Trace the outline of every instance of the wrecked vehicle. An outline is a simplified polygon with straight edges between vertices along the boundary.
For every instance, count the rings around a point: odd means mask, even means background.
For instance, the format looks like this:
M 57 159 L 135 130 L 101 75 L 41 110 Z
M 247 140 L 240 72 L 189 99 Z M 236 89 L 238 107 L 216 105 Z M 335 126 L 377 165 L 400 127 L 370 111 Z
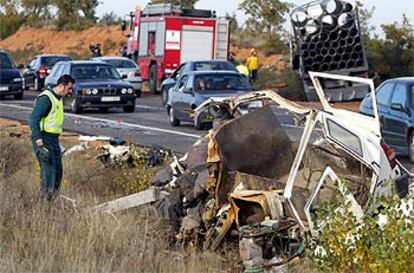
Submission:
M 314 224 L 326 220 L 318 218 L 318 212 L 323 206 L 324 201 L 332 199 L 335 189 L 339 189 L 342 199 L 350 203 L 350 209 L 357 219 L 371 212 L 379 205 L 376 196 L 390 195 L 396 186 L 401 197 L 408 193 L 408 175 L 404 174 L 393 152 L 382 139 L 379 124 L 378 113 L 371 117 L 346 110 L 333 108 L 327 101 L 321 84 L 321 79 L 331 79 L 368 84 L 375 99 L 373 82 L 369 79 L 310 72 L 310 76 L 322 104 L 322 109 L 307 108 L 283 98 L 273 91 L 261 91 L 230 98 L 210 98 L 194 111 L 195 118 L 201 113 L 208 111 L 216 118 L 213 129 L 189 148 L 188 153 L 157 174 L 152 180 L 152 184 L 170 193 L 160 195 L 156 203 L 167 209 L 171 227 L 171 240 L 181 244 L 184 249 L 200 248 L 215 251 L 225 240 L 239 241 L 240 256 L 246 271 L 283 265 L 301 255 L 305 246 L 305 234 L 317 238 L 318 231 Z M 285 109 L 296 118 L 298 124 L 304 124 L 303 131 L 298 140 L 289 135 L 273 109 Z M 267 100 L 272 104 L 248 113 L 241 112 L 238 106 L 258 100 Z M 396 181 L 396 185 L 389 184 L 389 180 Z

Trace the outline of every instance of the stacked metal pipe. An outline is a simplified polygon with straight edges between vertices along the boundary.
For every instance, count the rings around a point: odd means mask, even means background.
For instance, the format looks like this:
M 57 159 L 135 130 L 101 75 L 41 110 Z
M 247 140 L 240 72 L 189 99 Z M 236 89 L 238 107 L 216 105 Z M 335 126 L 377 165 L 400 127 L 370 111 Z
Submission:
M 291 15 L 292 24 L 296 41 L 297 51 L 301 58 L 301 62 L 304 72 L 313 71 L 326 72 L 324 71 L 346 70 L 358 68 L 366 66 L 366 59 L 364 55 L 360 34 L 356 8 L 350 3 L 342 0 L 322 0 L 318 1 L 314 1 L 294 9 Z

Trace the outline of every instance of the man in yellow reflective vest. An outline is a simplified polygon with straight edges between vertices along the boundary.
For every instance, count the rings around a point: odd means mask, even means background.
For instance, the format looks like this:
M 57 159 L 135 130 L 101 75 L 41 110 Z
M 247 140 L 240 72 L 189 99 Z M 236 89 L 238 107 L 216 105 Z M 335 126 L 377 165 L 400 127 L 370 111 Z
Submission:
M 53 200 L 58 195 L 60 187 L 63 171 L 61 156 L 61 150 L 59 142 L 59 136 L 62 132 L 62 128 L 64 120 L 63 103 L 63 97 L 70 95 L 72 91 L 74 80 L 70 75 L 63 75 L 57 80 L 57 85 L 44 91 L 36 98 L 34 107 L 29 120 L 30 125 L 33 148 L 40 165 L 41 171 L 41 198 L 48 201 Z

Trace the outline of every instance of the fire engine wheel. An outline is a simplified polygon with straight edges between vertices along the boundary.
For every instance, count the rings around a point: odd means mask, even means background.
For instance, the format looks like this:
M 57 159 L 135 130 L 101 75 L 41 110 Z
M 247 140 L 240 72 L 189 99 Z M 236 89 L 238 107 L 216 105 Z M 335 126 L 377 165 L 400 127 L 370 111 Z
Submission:
M 413 162 L 414 164 L 414 132 L 412 132 L 409 138 L 408 142 L 409 158 L 412 164 Z
M 180 125 L 180 120 L 178 120 L 175 116 L 175 115 L 174 111 L 172 107 L 170 107 L 169 110 L 169 121 L 171 125 L 175 127 Z
M 158 82 L 157 69 L 157 65 L 154 64 L 150 66 L 149 77 L 149 85 L 151 93 L 156 94 L 158 94 L 158 88 L 157 90 Z

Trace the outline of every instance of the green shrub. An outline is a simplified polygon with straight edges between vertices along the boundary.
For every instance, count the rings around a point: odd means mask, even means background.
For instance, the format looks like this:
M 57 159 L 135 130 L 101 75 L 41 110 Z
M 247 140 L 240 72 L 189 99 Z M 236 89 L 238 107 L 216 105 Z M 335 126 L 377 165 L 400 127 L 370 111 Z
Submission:
M 376 211 L 372 214 L 368 214 L 359 221 L 355 218 L 349 209 L 349 203 L 340 203 L 339 210 L 329 203 L 326 212 L 322 219 L 330 219 L 319 227 L 320 232 L 317 243 L 312 247 L 311 257 L 322 272 L 414 272 L 414 253 L 413 249 L 414 241 L 414 194 L 402 199 L 395 195 L 391 198 L 380 197 L 379 199 L 382 209 Z
M 26 18 L 23 14 L 19 14 L 7 15 L 0 14 L 0 39 L 4 39 L 18 31 L 19 28 L 25 23 L 26 19 Z
M 274 70 L 266 68 L 260 68 L 258 72 L 258 78 L 254 85 L 257 90 L 271 89 L 274 88 L 277 83 L 277 74 Z
M 32 59 L 34 56 L 41 53 L 41 49 L 31 46 L 29 46 L 22 49 L 18 49 L 14 51 L 9 51 L 12 56 L 13 60 L 17 63 L 25 63 Z
M 77 52 L 72 50 L 63 54 L 65 54 L 71 57 L 72 59 L 77 60 L 89 59 L 90 57 L 90 52 L 86 49 L 79 52 Z
M 143 190 L 149 187 L 149 182 L 152 177 L 156 174 L 156 170 L 148 165 L 147 156 L 147 152 L 145 149 L 132 145 L 130 147 L 133 160 L 131 165 L 126 164 L 126 165 L 121 166 L 121 174 L 114 179 L 117 186 L 121 187 L 125 194 L 130 194 L 138 192 Z
M 281 72 L 279 76 L 279 79 L 280 83 L 283 83 L 287 86 L 281 89 L 280 89 L 278 93 L 282 96 L 288 99 L 292 100 L 301 101 L 305 101 L 306 99 L 302 81 L 298 73 L 294 71 L 290 68 L 287 68 Z
M 109 51 L 115 48 L 116 46 L 116 42 L 114 42 L 114 41 L 110 39 L 106 39 L 104 42 L 103 47 L 103 52 L 104 54 Z

